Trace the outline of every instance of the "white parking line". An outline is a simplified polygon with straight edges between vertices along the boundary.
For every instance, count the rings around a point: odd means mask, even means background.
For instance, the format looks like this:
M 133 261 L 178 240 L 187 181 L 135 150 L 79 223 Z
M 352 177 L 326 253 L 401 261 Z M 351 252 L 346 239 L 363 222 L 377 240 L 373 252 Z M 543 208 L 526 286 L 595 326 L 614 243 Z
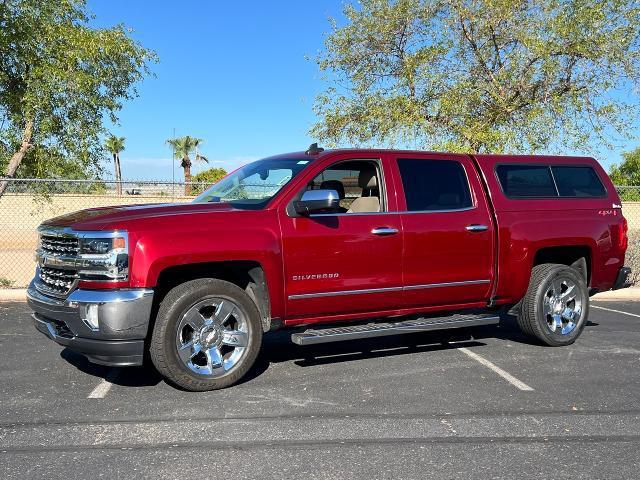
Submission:
M 117 378 L 119 374 L 120 370 L 115 368 L 107 372 L 104 379 L 90 392 L 87 398 L 92 399 L 101 399 L 105 397 L 113 385 L 113 383 Z
M 591 304 L 590 307 L 611 312 L 628 315 L 631 316 L 640 318 L 640 315 L 628 312 L 603 307 Z
M 471 351 L 464 347 L 460 347 L 458 350 L 477 361 L 481 364 L 485 366 L 490 369 L 513 385 L 520 390 L 525 391 L 534 391 L 534 389 L 499 367 L 483 357 Z

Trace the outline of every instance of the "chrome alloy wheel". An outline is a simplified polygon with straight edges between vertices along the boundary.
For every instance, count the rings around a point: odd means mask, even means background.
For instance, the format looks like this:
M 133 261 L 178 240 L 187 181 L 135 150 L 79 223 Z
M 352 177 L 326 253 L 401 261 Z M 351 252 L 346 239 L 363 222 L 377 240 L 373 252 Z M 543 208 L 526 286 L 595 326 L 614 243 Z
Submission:
M 184 315 L 180 321 L 177 331 L 176 344 L 178 357 L 186 367 L 197 374 L 210 377 L 221 376 L 233 368 L 240 360 L 247 349 L 249 336 L 248 329 L 248 322 L 244 314 L 237 304 L 227 298 L 210 297 L 193 305 Z
M 572 279 L 565 277 L 554 278 L 544 297 L 544 313 L 547 325 L 551 332 L 562 335 L 566 335 L 572 332 L 578 324 L 583 312 L 583 306 L 585 301 L 581 290 Z

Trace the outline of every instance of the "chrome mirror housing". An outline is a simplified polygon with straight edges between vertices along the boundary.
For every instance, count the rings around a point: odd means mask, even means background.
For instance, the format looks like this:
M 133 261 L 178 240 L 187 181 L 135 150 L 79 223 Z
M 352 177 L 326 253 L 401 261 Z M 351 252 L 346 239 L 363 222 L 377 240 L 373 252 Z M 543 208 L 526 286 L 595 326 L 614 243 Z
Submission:
M 304 193 L 299 201 L 294 202 L 295 211 L 300 215 L 307 216 L 316 213 L 331 213 L 338 208 L 340 199 L 337 190 L 311 190 L 304 192 Z

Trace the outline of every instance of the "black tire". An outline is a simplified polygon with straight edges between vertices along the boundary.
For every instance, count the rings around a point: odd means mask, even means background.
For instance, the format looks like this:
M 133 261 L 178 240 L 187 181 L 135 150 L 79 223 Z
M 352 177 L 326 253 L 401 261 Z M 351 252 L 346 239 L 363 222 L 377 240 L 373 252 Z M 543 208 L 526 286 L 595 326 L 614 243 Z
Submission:
M 587 322 L 589 311 L 589 301 L 588 288 L 582 275 L 576 270 L 565 265 L 557 264 L 542 264 L 535 266 L 532 270 L 530 283 L 526 294 L 520 304 L 520 310 L 517 320 L 519 326 L 526 335 L 535 337 L 549 346 L 562 346 L 569 345 L 575 342 L 582 332 Z M 551 315 L 547 314 L 549 305 L 554 302 L 549 301 L 549 292 L 554 281 L 572 283 L 575 287 L 576 300 L 573 301 L 574 308 L 580 300 L 579 316 L 574 323 L 575 327 L 567 333 L 563 334 L 556 329 L 552 331 L 553 320 Z
M 263 333 L 260 314 L 256 305 L 246 292 L 234 284 L 222 280 L 205 278 L 186 282 L 170 290 L 160 304 L 150 343 L 150 355 L 153 363 L 162 376 L 169 382 L 189 391 L 204 391 L 215 390 L 231 386 L 238 382 L 253 365 L 260 351 Z M 237 364 L 223 374 L 215 377 L 209 377 L 193 372 L 180 360 L 177 350 L 177 330 L 181 319 L 192 307 L 208 297 L 213 297 L 230 300 L 239 308 L 247 321 L 247 346 Z

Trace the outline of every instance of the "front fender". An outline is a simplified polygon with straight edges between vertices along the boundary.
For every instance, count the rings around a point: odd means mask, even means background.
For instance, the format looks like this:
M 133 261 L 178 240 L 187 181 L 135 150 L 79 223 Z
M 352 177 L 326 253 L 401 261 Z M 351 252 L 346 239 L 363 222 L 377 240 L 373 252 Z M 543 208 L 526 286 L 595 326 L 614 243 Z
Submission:
M 177 266 L 212 262 L 251 261 L 259 263 L 264 271 L 271 304 L 272 317 L 282 316 L 283 310 L 283 277 L 281 244 L 277 222 L 269 222 L 270 215 L 254 215 L 258 212 L 246 212 L 254 214 L 251 221 L 234 221 L 222 226 L 219 222 L 206 222 L 183 229 L 177 228 L 173 225 L 138 233 L 132 236 L 135 240 L 130 266 L 130 286 L 136 288 L 140 287 L 151 288 L 156 286 L 160 275 L 165 269 Z

